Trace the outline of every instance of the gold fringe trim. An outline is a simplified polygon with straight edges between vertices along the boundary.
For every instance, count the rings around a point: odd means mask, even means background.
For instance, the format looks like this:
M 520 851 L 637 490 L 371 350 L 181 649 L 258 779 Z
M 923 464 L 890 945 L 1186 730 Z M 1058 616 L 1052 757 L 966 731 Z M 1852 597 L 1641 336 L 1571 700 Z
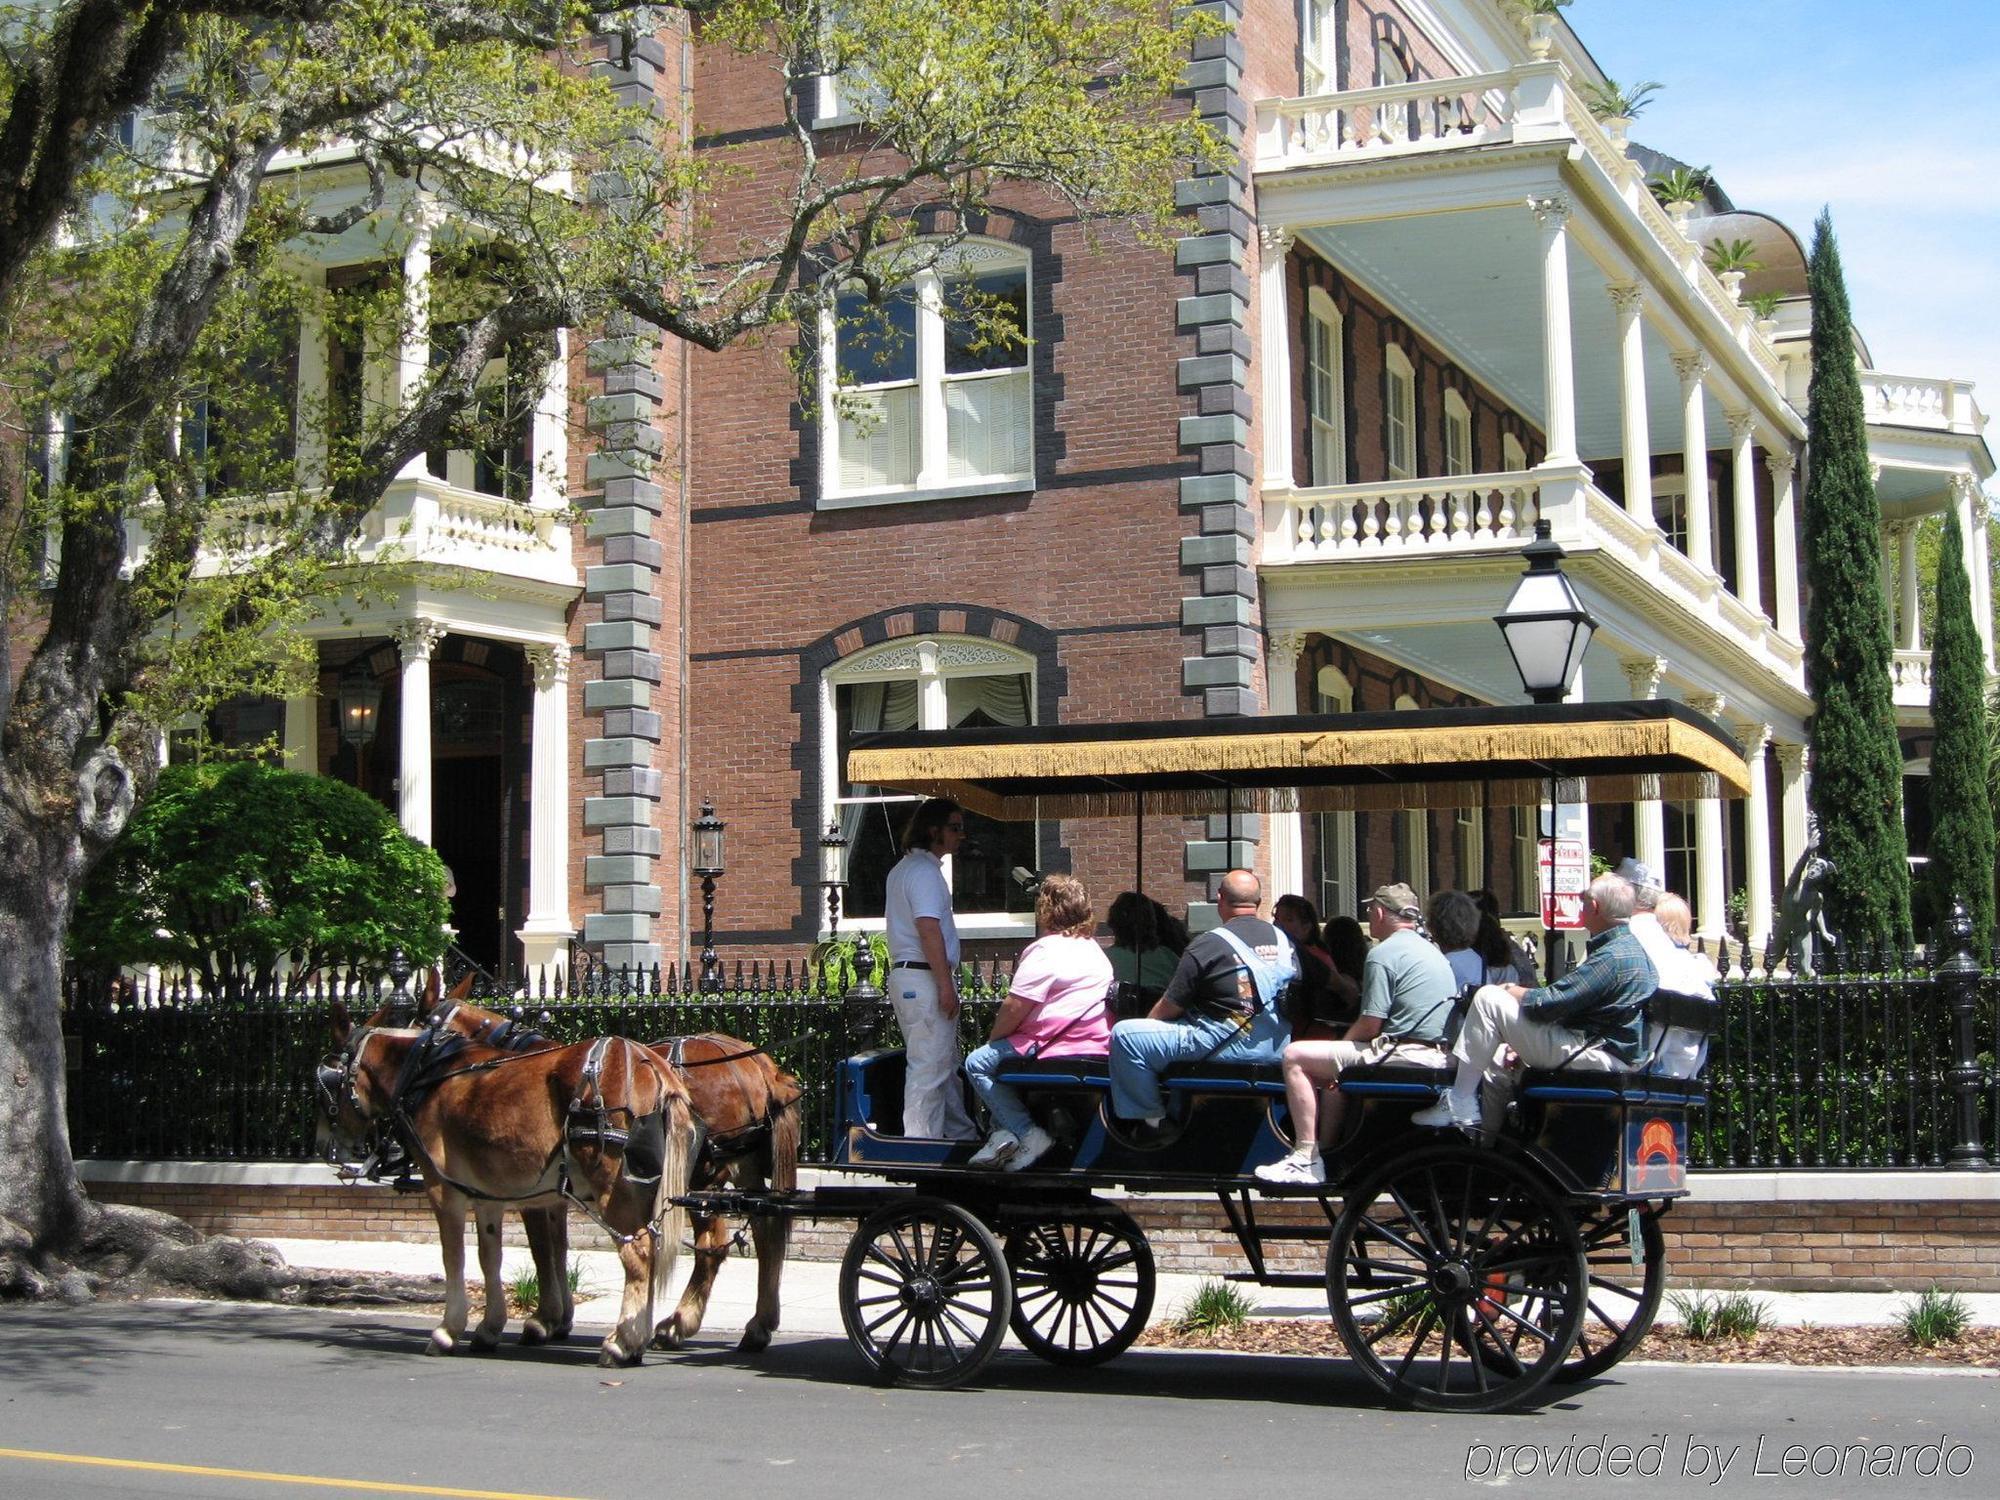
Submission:
M 1504 724 L 1463 728 L 1328 730 L 1045 744 L 857 750 L 849 755 L 850 781 L 951 796 L 977 811 L 1019 818 L 1037 814 L 1019 811 L 997 814 L 991 808 L 1035 801 L 978 789 L 973 784 L 1036 779 L 1125 781 L 1135 777 L 1299 771 L 1308 784 L 1300 791 L 1237 788 L 1234 805 L 1245 810 L 1363 810 L 1530 804 L 1546 797 L 1547 779 L 1532 773 L 1538 763 L 1599 759 L 1677 760 L 1686 770 L 1595 778 L 1586 800 L 1602 802 L 1748 795 L 1748 774 L 1742 759 L 1709 735 L 1676 719 L 1554 725 Z M 1042 805 L 1103 811 L 1042 811 L 1040 817 L 1108 815 L 1137 806 L 1133 793 L 1080 791 L 1038 799 Z M 1163 811 L 1225 811 L 1233 794 L 1223 787 L 1147 792 L 1145 806 Z M 1499 781 L 1397 781 L 1397 773 L 1496 763 L 1514 768 L 1514 775 Z M 1311 771 L 1358 769 L 1377 773 L 1394 785 L 1312 786 Z M 1290 807 L 1274 806 L 1273 797 L 1294 798 Z

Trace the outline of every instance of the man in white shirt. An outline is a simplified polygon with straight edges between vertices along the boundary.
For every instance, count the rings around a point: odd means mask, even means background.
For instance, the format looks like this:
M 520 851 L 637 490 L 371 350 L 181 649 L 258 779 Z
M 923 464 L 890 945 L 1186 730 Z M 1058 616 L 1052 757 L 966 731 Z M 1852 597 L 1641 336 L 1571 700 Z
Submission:
M 961 949 L 941 860 L 958 850 L 965 837 L 964 811 L 952 800 L 933 798 L 920 804 L 906 828 L 902 841 L 905 854 L 887 877 L 884 911 L 890 966 L 886 987 L 906 1043 L 906 1078 L 903 1109 L 904 1136 L 971 1140 L 979 1135 L 966 1110 L 958 1074 L 957 1018 L 960 1006 L 954 979 Z
M 1688 906 L 1681 897 L 1665 891 L 1660 881 L 1645 864 L 1627 857 L 1616 870 L 1635 886 L 1635 911 L 1628 925 L 1656 969 L 1660 990 L 1713 1002 L 1713 984 L 1717 976 L 1713 966 L 1684 946 L 1688 930 Z M 1691 1077 L 1698 1073 L 1707 1052 L 1707 1037 L 1675 1025 L 1658 1038 L 1655 1065 L 1670 1077 Z M 1662 919 L 1671 910 L 1679 933 L 1669 931 Z

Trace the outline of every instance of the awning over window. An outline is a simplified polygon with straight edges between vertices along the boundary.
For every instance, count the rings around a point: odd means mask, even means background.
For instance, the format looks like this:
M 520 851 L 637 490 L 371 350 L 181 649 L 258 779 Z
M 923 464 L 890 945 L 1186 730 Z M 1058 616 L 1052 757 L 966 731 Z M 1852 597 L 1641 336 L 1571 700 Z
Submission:
M 1746 796 L 1750 777 L 1739 747 L 1718 725 L 1679 702 L 1655 701 L 1458 708 L 1201 721 L 1159 721 L 879 734 L 857 738 L 847 760 L 849 781 L 945 797 L 990 816 L 1014 819 L 1132 814 L 1138 810 L 1172 813 L 1380 810 L 1532 805 L 1548 799 L 1553 778 L 1561 801 L 1610 803 Z

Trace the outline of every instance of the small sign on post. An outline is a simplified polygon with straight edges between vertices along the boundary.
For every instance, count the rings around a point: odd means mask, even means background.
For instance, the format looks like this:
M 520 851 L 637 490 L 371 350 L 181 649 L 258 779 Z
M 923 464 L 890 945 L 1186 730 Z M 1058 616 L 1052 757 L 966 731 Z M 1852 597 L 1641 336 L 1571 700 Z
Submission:
M 1544 838 L 1539 841 L 1538 870 L 1542 920 L 1545 927 L 1561 930 L 1574 930 L 1583 928 L 1581 900 L 1589 882 L 1589 859 L 1587 847 L 1582 840 Z

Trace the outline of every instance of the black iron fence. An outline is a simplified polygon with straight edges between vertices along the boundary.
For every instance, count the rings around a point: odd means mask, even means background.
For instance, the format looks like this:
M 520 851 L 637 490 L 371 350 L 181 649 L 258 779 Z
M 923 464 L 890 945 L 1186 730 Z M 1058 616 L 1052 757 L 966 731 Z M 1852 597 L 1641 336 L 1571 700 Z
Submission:
M 73 984 L 66 998 L 65 1032 L 70 1039 L 69 1120 L 73 1153 L 99 1159 L 304 1160 L 314 1155 L 313 1067 L 330 1053 L 336 1005 L 353 1019 L 367 1019 L 396 993 L 386 977 L 342 974 L 315 983 L 295 995 L 242 1002 L 207 1000 L 182 983 L 147 987 Z M 579 967 L 563 981 L 528 994 L 494 995 L 491 981 L 475 980 L 471 999 L 522 1018 L 561 1041 L 614 1033 L 645 1040 L 716 1031 L 755 1043 L 800 1077 L 807 1089 L 804 1149 L 808 1160 L 822 1160 L 831 1151 L 837 1062 L 871 1041 L 869 1021 L 886 1026 L 888 1045 L 900 1042 L 886 1012 L 859 1022 L 844 998 L 847 976 L 776 963 L 738 965 L 705 988 L 688 969 Z M 1012 974 L 998 966 L 972 966 L 961 986 L 960 1038 L 968 1048 L 984 1041 Z
M 1724 1017 L 1709 1058 L 1710 1101 L 1690 1131 L 1695 1166 L 1744 1169 L 1918 1169 L 2000 1162 L 2000 956 L 1983 968 L 1965 955 L 1932 971 L 1907 954 L 1834 956 L 1817 974 L 1727 971 L 1718 990 Z M 101 1158 L 300 1161 L 314 1153 L 313 1067 L 329 1050 L 333 1005 L 364 1018 L 389 997 L 387 982 L 342 975 L 291 998 L 245 1003 L 209 1001 L 182 987 L 74 986 L 67 999 L 66 1030 L 71 1039 L 70 1129 L 76 1155 Z M 616 1033 L 648 1040 L 703 1031 L 722 1031 L 765 1047 L 807 1086 L 807 1158 L 824 1159 L 832 1143 L 836 1066 L 880 1023 L 897 1042 L 886 1008 L 865 1016 L 843 1000 L 847 974 L 817 973 L 788 964 L 739 964 L 705 988 L 688 970 L 578 969 L 563 983 L 524 996 L 494 996 L 483 983 L 474 998 L 522 1016 L 561 1040 Z M 999 966 L 975 969 L 962 987 L 961 1039 L 968 1048 L 983 1040 L 1011 976 Z

